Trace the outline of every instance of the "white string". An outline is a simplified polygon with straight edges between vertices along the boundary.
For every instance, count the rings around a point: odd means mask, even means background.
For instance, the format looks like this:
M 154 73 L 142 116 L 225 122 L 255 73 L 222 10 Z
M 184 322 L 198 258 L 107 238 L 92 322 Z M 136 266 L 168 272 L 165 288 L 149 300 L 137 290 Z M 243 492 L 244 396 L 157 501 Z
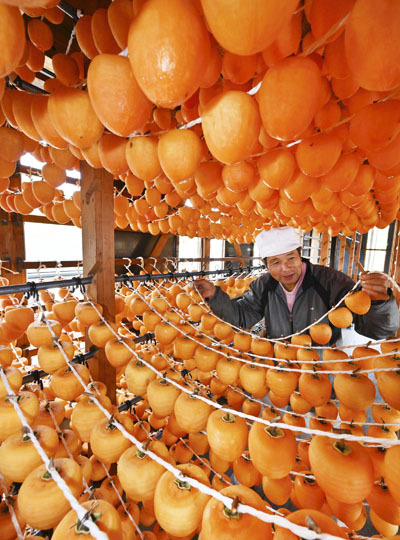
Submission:
M 0 486 L 4 495 L 4 500 L 10 514 L 11 520 L 17 534 L 18 540 L 23 540 L 24 538 L 17 518 L 13 506 L 13 504 L 9 502 L 8 497 L 8 491 L 5 482 L 4 477 L 0 471 Z
M 91 534 L 98 540 L 109 540 L 108 535 L 101 531 L 98 527 L 92 520 L 87 518 L 87 510 L 79 504 L 73 495 L 69 487 L 57 471 L 55 467 L 51 468 L 51 462 L 42 448 L 31 427 L 28 423 L 16 399 L 17 397 L 9 384 L 2 368 L 0 368 L 0 376 L 7 391 L 10 400 L 22 424 L 27 430 L 31 440 L 35 448 L 45 465 L 47 469 L 51 471 L 51 475 L 54 480 L 63 493 L 65 498 L 69 503 L 72 509 L 77 513 L 78 517 L 90 531 Z
M 262 418 L 252 416 L 236 410 L 224 407 L 215 402 L 197 394 L 195 397 L 217 409 L 220 409 L 232 414 L 254 422 L 255 421 L 270 426 L 274 426 L 292 431 L 301 432 L 313 435 L 322 435 L 328 438 L 367 442 L 384 446 L 400 445 L 400 440 L 396 440 L 363 436 L 357 436 L 350 434 L 339 434 L 318 430 L 277 422 L 270 422 Z M 142 362 L 150 369 L 159 376 L 164 376 L 157 369 L 145 360 L 139 357 L 137 353 L 127 343 L 123 342 L 123 345 L 138 359 Z M 90 303 L 104 323 L 116 337 L 120 337 L 104 318 L 90 298 L 85 294 L 86 301 Z M 162 377 L 168 382 L 187 394 L 192 395 L 192 392 L 175 381 L 166 377 Z M 76 374 L 82 385 L 85 386 L 84 383 L 77 373 Z
M 244 512 L 254 516 L 263 521 L 287 528 L 300 537 L 308 539 L 321 538 L 338 540 L 339 538 L 324 534 L 320 535 L 303 527 L 293 524 L 284 518 L 267 514 L 246 505 L 239 504 L 238 511 Z M 157 456 L 157 455 L 148 450 L 144 450 L 143 445 L 136 438 L 126 431 L 123 426 L 113 419 L 114 424 L 126 438 L 135 444 L 139 449 L 172 473 L 177 478 L 182 478 L 182 473 L 177 469 Z M 224 503 L 228 508 L 232 508 L 232 499 L 223 496 L 218 492 L 191 478 L 185 478 L 185 481 L 202 492 L 210 495 Z M 400 442 L 386 439 L 380 439 L 364 437 L 357 437 L 350 435 L 345 436 L 317 430 L 306 430 L 314 434 L 320 434 L 327 437 L 351 440 L 364 440 L 392 445 Z M 269 425 L 273 425 L 263 419 L 252 417 L 236 411 L 219 406 L 215 403 L 200 396 L 196 396 L 197 398 L 207 402 L 216 407 L 236 415 L 240 416 Z M 71 369 L 86 391 L 88 390 L 84 382 L 67 357 L 66 353 L 57 341 L 56 342 Z M 111 415 L 100 403 L 94 395 L 93 400 L 106 417 L 110 419 Z M 89 300 L 92 306 L 110 330 L 117 336 L 113 329 L 107 322 L 90 299 Z M 299 428 L 285 424 L 274 423 L 274 425 L 294 431 L 299 431 Z M 174 381 L 166 379 L 175 386 L 188 393 L 190 392 L 183 388 Z M 54 331 L 45 317 L 46 324 L 54 337 Z M 145 361 L 141 360 L 151 369 L 158 374 L 158 371 Z M 139 358 L 136 353 L 126 344 L 124 345 L 136 356 L 134 357 Z M 3 378 L 4 373 L 0 372 Z
M 315 370 L 309 370 L 281 365 L 268 365 L 258 364 L 253 360 L 249 360 L 227 353 L 219 349 L 218 354 L 227 358 L 238 360 L 239 362 L 252 365 L 256 364 L 258 366 L 278 371 L 284 371 L 291 372 L 316 374 Z M 161 312 L 157 312 L 161 319 L 175 329 L 181 334 L 188 337 L 192 341 L 206 349 L 209 350 L 215 351 L 215 349 L 197 340 L 191 335 L 186 333 L 172 322 L 165 318 Z M 380 372 L 385 372 L 398 371 L 399 367 L 393 367 L 389 368 L 381 368 L 363 369 L 357 370 L 357 374 L 366 374 Z M 322 369 L 321 373 L 334 375 L 351 373 L 354 370 L 328 370 Z M 272 357 L 257 356 L 256 358 L 270 360 L 275 362 L 279 361 L 283 363 L 286 360 Z M 153 309 L 145 296 L 137 290 L 136 294 L 146 303 L 148 307 Z M 286 362 L 289 363 L 301 363 L 303 362 Z M 226 346 L 227 350 L 231 350 L 231 348 Z M 391 353 L 387 353 L 387 355 L 391 355 Z M 232 349 L 236 351 L 238 349 Z M 318 364 L 321 362 L 315 362 Z
M 329 360 L 320 359 L 316 362 L 315 360 L 289 360 L 260 355 L 251 352 L 245 353 L 257 360 L 265 360 L 276 361 L 281 360 L 288 364 L 308 364 L 312 365 L 319 364 L 319 365 L 340 363 L 356 363 L 365 360 L 376 359 L 378 355 L 370 356 L 364 356 L 356 358 L 350 357 L 345 359 Z M 207 338 L 218 347 L 222 347 L 240 354 L 242 352 L 234 347 L 223 344 L 211 336 L 207 335 Z M 171 304 L 168 299 L 161 291 L 160 286 L 155 285 L 156 290 L 159 291 L 160 296 L 166 301 L 170 309 L 181 316 L 186 314 L 183 312 L 178 310 L 173 306 Z M 301 345 L 297 345 L 292 343 L 287 343 L 288 346 L 310 350 L 318 349 L 323 347 L 309 347 Z M 323 369 L 323 372 L 329 374 L 348 373 L 354 370 L 350 370 L 342 372 L 335 370 L 330 372 Z M 151 309 L 155 309 L 147 301 L 146 297 L 138 291 L 136 293 L 144 300 Z M 225 355 L 245 363 L 247 362 L 240 357 L 230 354 Z M 391 351 L 387 353 L 379 353 L 379 357 L 393 356 L 393 352 Z M 198 328 L 187 320 L 187 323 L 198 332 Z M 339 350 L 339 347 L 324 347 L 324 349 Z M 270 368 L 271 366 L 274 370 L 274 366 L 260 364 L 260 367 Z M 301 373 L 314 373 L 314 371 L 301 370 Z M 214 350 L 214 349 L 203 344 L 200 345 L 210 350 Z M 359 373 L 366 373 L 368 370 L 356 371 Z M 195 305 L 202 307 L 201 303 L 194 302 Z M 221 321 L 225 322 L 213 313 L 212 314 Z M 245 333 L 254 337 L 254 335 L 246 331 Z M 161 317 L 163 314 L 155 310 Z M 379 370 L 378 368 L 371 370 L 374 372 Z M 191 340 L 198 342 L 189 336 L 188 336 Z M 399 368 L 392 368 L 395 371 Z M 265 340 L 270 342 L 274 340 Z M 346 348 L 352 347 L 347 345 Z M 257 362 L 249 362 L 253 364 Z M 297 371 L 295 369 L 289 371 Z
M 146 540 L 143 534 L 138 525 L 133 518 L 126 505 L 113 480 L 113 479 L 109 473 L 109 471 L 102 461 L 100 461 L 101 464 L 107 476 L 112 487 L 117 495 L 118 498 L 124 511 L 134 526 L 138 534 L 142 540 Z

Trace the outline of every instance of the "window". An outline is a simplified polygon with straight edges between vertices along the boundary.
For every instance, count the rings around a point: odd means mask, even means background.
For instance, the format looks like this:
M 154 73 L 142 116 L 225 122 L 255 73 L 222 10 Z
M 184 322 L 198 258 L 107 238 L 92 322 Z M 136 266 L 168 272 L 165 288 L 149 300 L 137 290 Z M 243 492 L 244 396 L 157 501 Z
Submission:
M 190 238 L 185 236 L 183 237 L 179 237 L 178 242 L 178 257 L 186 259 L 200 258 L 202 256 L 201 245 L 201 238 Z M 178 271 L 199 271 L 201 268 L 201 263 L 199 262 L 184 261 L 179 263 L 178 267 Z

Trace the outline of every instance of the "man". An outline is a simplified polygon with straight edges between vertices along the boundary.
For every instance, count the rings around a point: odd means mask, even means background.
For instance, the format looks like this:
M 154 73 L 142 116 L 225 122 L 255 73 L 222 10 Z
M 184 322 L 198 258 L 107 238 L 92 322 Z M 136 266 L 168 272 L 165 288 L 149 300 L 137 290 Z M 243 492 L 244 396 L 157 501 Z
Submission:
M 343 273 L 325 266 L 315 265 L 301 258 L 300 251 L 301 243 L 296 230 L 290 227 L 282 227 L 261 232 L 256 238 L 256 245 L 268 271 L 252 282 L 248 292 L 238 298 L 230 299 L 228 295 L 209 281 L 201 279 L 195 282 L 196 288 L 209 305 L 213 312 L 227 322 L 242 328 L 250 328 L 264 317 L 266 326 L 266 338 L 277 338 L 299 332 L 317 320 L 339 302 L 354 285 L 353 280 Z M 371 307 L 368 313 L 362 316 L 354 315 L 355 330 L 362 335 L 378 340 L 391 336 L 399 328 L 399 311 L 389 286 L 389 280 L 385 274 L 377 272 L 365 272 L 360 277 L 361 287 L 371 298 Z M 332 327 L 332 343 L 336 342 L 341 332 L 339 328 Z M 322 322 L 329 322 L 327 316 Z

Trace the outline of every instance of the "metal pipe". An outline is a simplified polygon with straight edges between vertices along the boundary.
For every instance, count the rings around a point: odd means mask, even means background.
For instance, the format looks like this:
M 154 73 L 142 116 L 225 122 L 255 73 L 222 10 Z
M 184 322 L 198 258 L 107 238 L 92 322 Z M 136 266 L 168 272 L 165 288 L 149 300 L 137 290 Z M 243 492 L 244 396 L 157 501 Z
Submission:
M 115 278 L 115 283 L 125 283 L 133 281 L 151 281 L 167 279 L 171 279 L 200 277 L 204 277 L 210 275 L 232 275 L 236 273 L 240 273 L 246 270 L 249 272 L 256 270 L 262 270 L 264 266 L 249 267 L 249 266 L 236 269 L 226 269 L 206 271 L 169 273 L 163 274 L 127 275 L 120 275 Z M 78 287 L 90 284 L 92 282 L 93 276 L 82 278 L 78 277 L 66 280 L 35 282 L 28 282 L 24 284 L 12 285 L 0 287 L 0 295 L 8 295 L 18 293 L 27 293 L 31 295 L 35 295 L 40 290 L 64 287 Z
M 77 22 L 78 18 L 77 10 L 71 6 L 66 2 L 62 0 L 61 0 L 57 6 L 59 9 L 76 22 Z

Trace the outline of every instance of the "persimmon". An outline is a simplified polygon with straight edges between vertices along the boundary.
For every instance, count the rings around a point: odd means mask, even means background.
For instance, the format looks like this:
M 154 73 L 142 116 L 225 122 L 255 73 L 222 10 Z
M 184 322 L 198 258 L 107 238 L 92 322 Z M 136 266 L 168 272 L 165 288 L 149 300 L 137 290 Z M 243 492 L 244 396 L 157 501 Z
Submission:
M 345 297 L 345 303 L 348 308 L 354 313 L 359 314 L 357 315 L 362 315 L 368 312 L 370 308 L 371 304 L 371 300 L 369 296 L 366 292 L 362 291 L 357 291 Z
M 360 85 L 367 90 L 391 90 L 397 87 L 400 81 L 400 72 L 395 68 L 398 64 L 398 37 L 396 30 L 400 16 L 400 12 L 397 5 L 388 1 L 378 2 L 371 0 L 364 0 L 355 4 L 346 25 L 345 37 L 346 57 L 351 70 Z M 378 66 L 376 70 L 371 65 Z
M 335 326 L 339 328 L 346 328 L 351 325 L 353 321 L 353 317 L 351 312 L 348 308 L 344 307 L 340 307 L 335 309 L 328 314 L 328 318 L 331 323 Z
M 203 540 L 211 540 L 217 536 L 221 540 L 229 540 L 233 538 L 240 540 L 244 540 L 250 536 L 256 540 L 272 540 L 272 531 L 271 524 L 266 523 L 248 514 L 241 514 L 237 511 L 236 504 L 231 508 L 224 506 L 223 503 L 211 497 L 203 511 L 201 534 Z M 259 495 L 249 488 L 238 485 L 225 487 L 219 492 L 223 495 L 229 497 L 237 498 L 238 502 L 249 505 L 264 511 L 264 503 Z
M 377 374 L 377 385 L 382 397 L 386 401 L 388 405 L 396 409 L 400 409 L 400 400 L 398 392 L 396 392 L 396 388 L 399 383 L 400 377 L 400 369 L 395 371 L 381 372 Z
M 274 504 L 283 505 L 288 501 L 292 487 L 292 481 L 290 475 L 288 475 L 279 479 L 273 479 L 266 476 L 262 476 L 262 488 L 265 496 Z
M 115 323 L 107 323 L 102 320 L 89 326 L 88 332 L 88 336 L 92 343 L 97 347 L 104 348 L 107 343 L 110 339 L 114 338 L 115 334 L 117 328 Z
M 324 323 L 319 323 L 312 326 L 309 331 L 313 341 L 321 345 L 326 345 L 330 340 L 332 336 L 332 329 L 328 324 Z
M 25 478 L 18 495 L 20 510 L 23 517 L 31 526 L 43 529 L 54 527 L 68 511 L 70 507 L 69 503 L 55 481 L 52 479 L 51 470 L 47 470 L 45 465 L 41 465 L 36 468 Z M 72 459 L 64 458 L 54 459 L 54 466 L 67 484 L 75 497 L 79 495 L 82 489 L 82 474 L 80 466 Z M 51 501 L 51 512 L 49 509 L 49 501 Z
M 56 90 L 52 93 L 49 99 L 48 107 L 50 118 L 55 128 L 62 137 L 73 145 L 83 149 L 87 148 L 99 140 L 103 132 L 104 128 L 97 116 L 92 106 L 87 92 L 76 88 L 70 88 L 64 87 Z
M 207 433 L 208 439 L 211 449 L 215 452 L 218 457 L 230 462 L 238 458 L 242 453 L 247 445 L 248 429 L 244 419 L 221 410 L 215 410 L 209 416 L 207 422 Z
M 48 24 L 43 21 L 39 19 L 30 19 L 27 25 L 27 30 L 30 41 L 40 50 L 44 52 L 48 50 L 52 47 L 54 39 L 52 31 Z
M 228 164 L 247 159 L 252 153 L 256 145 L 261 124 L 260 114 L 255 99 L 243 91 L 228 91 L 210 100 L 205 107 L 202 114 L 202 123 L 205 140 L 210 151 L 219 161 Z
M 343 144 L 339 138 L 333 134 L 325 134 L 324 133 L 305 139 L 297 146 L 296 153 L 296 159 L 300 168 L 303 173 L 313 177 L 319 177 L 328 173 L 336 163 L 341 153 Z
M 191 129 L 181 130 L 176 130 L 169 131 L 160 137 L 158 145 L 158 154 L 161 166 L 164 172 L 169 179 L 178 182 L 186 179 L 192 177 L 200 162 L 202 155 L 202 146 L 199 136 Z
M 310 403 L 308 403 L 306 399 L 299 393 L 295 391 L 291 393 L 290 398 L 290 405 L 293 411 L 298 414 L 305 414 L 310 411 L 312 407 Z
M 350 122 L 350 136 L 353 142 L 360 148 L 366 151 L 376 151 L 381 149 L 388 145 L 399 133 L 398 120 L 400 116 L 400 101 L 391 99 L 383 102 L 372 103 L 359 110 L 355 115 Z
M 127 142 L 126 149 L 126 156 L 129 167 L 132 173 L 136 176 L 145 181 L 149 181 L 152 180 L 162 172 L 157 151 L 158 145 L 158 141 L 156 137 L 134 137 Z
M 1 458 L 0 471 L 6 479 L 12 482 L 23 482 L 27 475 L 38 466 L 42 464 L 42 460 L 32 443 L 31 436 L 22 429 L 7 438 L 0 447 L 0 454 Z M 58 445 L 58 438 L 55 429 L 47 426 L 38 426 L 33 430 L 35 435 L 48 457 L 53 456 Z
M 224 49 L 241 56 L 250 55 L 262 51 L 267 47 L 280 35 L 280 31 L 287 25 L 296 7 L 296 2 L 291 0 L 284 2 L 274 0 L 268 5 L 259 0 L 249 4 L 244 4 L 237 0 L 233 4 L 226 0 L 219 0 L 215 2 L 208 0 L 202 0 L 202 5 L 206 19 L 212 33 Z
M 173 108 L 190 98 L 200 85 L 210 54 L 210 42 L 206 28 L 199 13 L 193 5 L 181 0 L 175 0 L 167 6 L 161 0 L 153 0 L 142 7 L 129 31 L 128 41 L 129 59 L 136 78 L 146 96 L 155 104 L 162 107 Z M 164 49 L 164 63 L 157 62 L 160 46 Z M 192 43 L 191 48 L 186 47 L 188 40 Z M 154 20 L 159 20 L 158 24 L 154 25 Z
M 293 467 L 296 457 L 297 449 L 294 434 L 290 431 L 274 427 L 267 427 L 258 422 L 254 422 L 249 433 L 249 448 L 250 456 L 255 467 L 262 475 L 274 479 L 282 478 L 288 474 Z
M 118 461 L 117 469 L 119 479 L 124 490 L 128 497 L 138 501 L 152 501 L 158 480 L 166 470 L 155 461 L 135 447 L 132 446 L 124 451 Z M 174 463 L 165 444 L 159 441 L 151 441 L 147 448 L 169 463 Z
M 300 476 L 296 476 L 293 485 L 295 496 L 299 504 L 300 508 L 311 508 L 315 510 L 320 510 L 325 500 L 325 495 L 323 491 L 312 476 L 307 471 L 303 471 Z
M 136 81 L 128 59 L 120 56 L 106 54 L 96 55 L 91 63 L 88 72 L 88 90 L 92 105 L 97 115 L 104 125 L 114 133 L 124 137 L 131 135 L 135 131 L 142 128 L 151 113 L 151 103 L 145 96 Z M 109 114 L 111 109 L 113 113 Z
M 103 499 L 99 499 L 93 507 L 93 501 L 82 502 L 83 508 L 87 509 L 87 514 L 88 518 L 97 524 L 98 528 L 106 534 L 110 540 L 116 540 L 122 537 L 122 529 L 121 520 L 117 511 L 111 503 Z M 74 510 L 70 510 L 57 525 L 54 530 L 53 535 L 56 540 L 66 539 L 70 540 L 77 539 L 83 534 L 86 535 L 90 534 L 86 525 L 78 517 Z
M 208 418 L 212 410 L 210 405 L 201 400 L 196 398 L 196 395 L 190 395 L 182 392 L 174 403 L 174 412 L 176 416 L 176 419 L 180 427 L 188 433 L 198 433 L 206 427 Z
M 82 396 L 72 412 L 70 420 L 72 429 L 77 433 L 82 442 L 90 442 L 91 433 L 95 425 L 104 418 L 104 413 L 100 410 L 98 406 L 90 396 Z M 97 399 L 103 407 L 110 412 L 112 407 L 110 400 L 107 396 L 96 396 Z
M 391 537 L 395 536 L 398 531 L 398 526 L 390 523 L 383 519 L 371 508 L 370 509 L 369 516 L 372 524 L 378 531 L 378 532 L 386 537 Z
M 101 461 L 107 463 L 112 463 L 117 462 L 124 451 L 131 446 L 132 443 L 124 435 L 115 425 L 111 419 L 104 418 L 104 414 L 103 417 L 93 424 L 89 436 L 90 446 L 95 456 Z M 125 430 L 128 426 L 128 422 L 125 423 L 122 418 L 117 418 L 124 424 Z
M 320 70 L 315 62 L 309 58 L 296 56 L 285 59 L 271 67 L 264 77 L 259 93 L 260 112 L 264 128 L 270 136 L 282 140 L 290 140 L 299 136 L 309 125 L 317 110 L 322 81 Z M 292 93 L 295 86 L 296 92 Z
M 361 502 L 371 491 L 374 477 L 372 462 L 366 449 L 356 442 L 336 440 L 317 435 L 312 438 L 309 450 L 309 457 L 312 471 L 319 485 L 325 493 L 338 501 L 350 504 Z
M 375 388 L 373 383 L 366 375 L 350 374 L 339 374 L 335 376 L 334 387 L 337 397 L 343 404 L 352 409 L 361 411 L 366 409 L 373 404 L 375 396 Z
M 2 51 L 0 59 L 0 77 L 4 77 L 13 71 L 19 64 L 23 55 L 26 41 L 25 36 L 24 22 L 22 16 L 18 7 L 2 5 L 0 18 L 1 22 L 1 51 Z
M 311 406 L 315 407 L 319 407 L 326 404 L 331 396 L 332 388 L 328 375 L 321 373 L 302 373 L 298 381 L 300 393 Z
M 45 322 L 36 321 L 32 322 L 28 327 L 26 331 L 27 336 L 29 341 L 33 346 L 38 348 L 42 345 L 51 345 L 53 337 L 59 338 L 61 331 L 61 324 L 57 321 L 53 320 L 49 320 Z
M 299 373 L 294 371 L 286 370 L 281 370 L 277 369 L 268 369 L 266 376 L 266 382 L 271 391 L 278 396 L 288 398 L 296 388 L 299 378 Z
M 177 478 L 169 471 L 164 472 L 157 484 L 154 496 L 154 511 L 158 521 L 164 530 L 173 535 L 180 537 L 192 534 L 197 528 L 201 521 L 203 510 L 210 497 L 191 485 L 185 480 L 185 476 L 195 479 L 205 485 L 209 485 L 209 481 L 206 473 L 198 466 L 191 464 L 184 465 L 178 465 L 177 468 L 182 471 L 183 478 Z
M 52 374 L 50 385 L 51 389 L 57 397 L 70 401 L 75 400 L 84 390 L 84 389 L 81 383 L 77 378 L 75 374 L 70 367 L 62 367 Z M 87 367 L 82 364 L 75 364 L 74 369 L 79 375 L 86 386 L 89 382 L 89 371 Z

